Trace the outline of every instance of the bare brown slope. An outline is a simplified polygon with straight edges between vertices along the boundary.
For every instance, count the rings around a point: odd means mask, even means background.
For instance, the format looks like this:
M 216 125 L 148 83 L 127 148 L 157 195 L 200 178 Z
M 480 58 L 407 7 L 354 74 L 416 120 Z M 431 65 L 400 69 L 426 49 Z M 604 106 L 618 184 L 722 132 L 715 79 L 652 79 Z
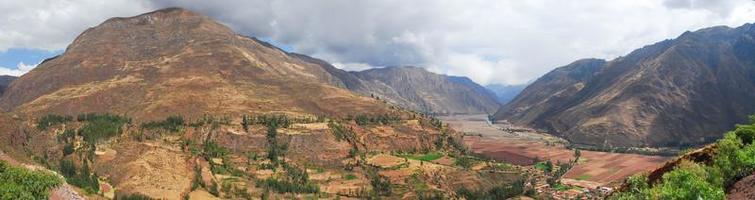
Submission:
M 582 59 L 574 62 L 568 65 L 560 67 L 548 73 L 527 87 L 510 102 L 497 111 L 495 115 L 497 119 L 505 119 L 515 123 L 527 123 L 541 117 L 546 113 L 551 112 L 565 103 L 564 99 L 570 98 L 583 88 L 586 82 L 590 80 L 601 68 L 605 64 L 605 60 L 595 59 Z
M 235 34 L 228 28 L 204 16 L 178 8 L 170 8 L 127 18 L 113 18 L 85 31 L 68 47 L 63 55 L 45 62 L 12 83 L 0 102 L 2 108 L 23 114 L 38 115 L 49 113 L 75 114 L 86 112 L 111 112 L 127 114 L 137 118 L 161 118 L 173 114 L 196 116 L 206 113 L 215 114 L 229 114 L 252 111 L 257 112 L 282 111 L 332 115 L 340 116 L 346 113 L 385 112 L 387 107 L 370 98 L 359 96 L 343 88 L 340 80 L 318 65 L 303 61 L 267 44 Z
M 548 130 L 552 133 L 566 138 L 572 142 L 600 146 L 680 146 L 704 143 L 719 137 L 721 133 L 746 119 L 747 114 L 755 112 L 755 42 L 755 26 L 749 24 L 738 28 L 717 27 L 686 33 L 676 39 L 665 41 L 639 49 L 624 57 L 619 58 L 605 64 L 599 72 L 584 82 L 584 86 L 572 95 L 560 96 L 558 92 L 549 93 L 558 100 L 543 104 L 533 94 L 540 94 L 531 85 L 517 99 L 531 98 L 536 99 L 509 104 L 496 116 L 499 118 Z M 536 81 L 533 85 L 551 85 L 549 78 Z M 520 109 L 523 113 L 507 114 Z

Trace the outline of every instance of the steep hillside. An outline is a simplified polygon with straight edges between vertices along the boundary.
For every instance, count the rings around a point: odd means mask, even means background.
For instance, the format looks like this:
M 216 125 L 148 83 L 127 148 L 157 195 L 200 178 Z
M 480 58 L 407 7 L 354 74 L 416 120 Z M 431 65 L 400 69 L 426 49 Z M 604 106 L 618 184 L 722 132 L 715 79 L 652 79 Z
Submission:
M 286 111 L 326 115 L 341 115 L 345 113 L 387 112 L 389 108 L 370 98 L 357 95 L 343 88 L 341 82 L 320 66 L 296 58 L 268 44 L 233 33 L 230 29 L 204 16 L 181 9 L 166 9 L 133 17 L 109 19 L 100 25 L 86 30 L 70 45 L 62 55 L 45 61 L 36 68 L 15 81 L 9 86 L 0 103 L 3 109 L 31 115 L 47 113 L 72 114 L 91 112 L 106 112 L 121 113 L 138 118 L 160 119 L 171 113 L 187 116 L 200 116 L 205 113 L 216 114 L 231 114 L 246 110 L 258 112 Z
M 465 77 L 448 76 L 436 74 L 419 67 L 395 67 L 379 68 L 356 72 L 349 72 L 341 70 L 322 60 L 295 53 L 289 54 L 311 63 L 318 64 L 340 80 L 340 85 L 365 96 L 374 96 L 391 103 L 414 111 L 445 114 L 458 113 L 493 113 L 500 106 L 495 100 L 495 95 L 488 90 L 469 79 Z
M 524 124 L 535 121 L 539 118 L 549 116 L 545 114 L 553 112 L 567 102 L 564 99 L 570 98 L 583 88 L 586 82 L 592 78 L 601 68 L 605 64 L 605 60 L 595 59 L 586 59 L 577 61 L 565 66 L 560 67 L 548 73 L 536 81 L 525 88 L 521 93 L 494 114 L 498 120 L 504 119 L 514 123 L 519 123 Z
M 513 100 L 523 89 L 527 87 L 528 84 L 511 85 L 495 84 L 491 84 L 484 87 L 495 94 L 500 104 L 503 105 Z
M 0 95 L 1 97 L 5 90 L 11 82 L 17 78 L 18 77 L 3 75 L 1 76 L 0 77 Z
M 499 105 L 494 94 L 465 77 L 448 76 L 436 74 L 419 67 L 385 67 L 356 72 L 350 72 L 363 81 L 357 86 L 350 86 L 356 91 L 360 93 L 372 95 L 409 109 L 425 112 L 448 114 L 459 113 L 491 113 L 498 109 Z
M 755 63 L 755 25 L 749 24 L 737 28 L 715 27 L 685 33 L 676 39 L 663 41 L 634 51 L 628 55 L 603 64 L 596 63 L 586 71 L 578 72 L 576 78 L 561 75 L 566 68 L 560 68 L 537 80 L 509 104 L 496 114 L 496 119 L 537 127 L 566 138 L 572 142 L 600 146 L 685 146 L 705 143 L 720 137 L 722 132 L 745 120 L 747 115 L 755 111 Z

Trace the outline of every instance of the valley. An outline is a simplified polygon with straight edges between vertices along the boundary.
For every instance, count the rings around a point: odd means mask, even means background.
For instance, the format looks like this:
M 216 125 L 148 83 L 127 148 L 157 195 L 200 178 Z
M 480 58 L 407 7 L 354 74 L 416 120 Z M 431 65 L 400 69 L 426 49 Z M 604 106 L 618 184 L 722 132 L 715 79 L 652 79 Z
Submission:
M 566 148 L 567 141 L 544 133 L 539 133 L 531 129 L 521 128 L 507 124 L 489 124 L 486 115 L 453 115 L 440 118 L 465 135 L 464 140 L 472 152 L 500 161 L 520 165 L 532 165 L 538 162 L 548 160 L 564 163 L 575 159 L 574 150 Z M 583 187 L 614 186 L 622 182 L 624 178 L 637 173 L 655 169 L 667 161 L 669 157 L 619 153 L 602 152 L 581 150 L 579 161 L 564 177 L 563 182 Z

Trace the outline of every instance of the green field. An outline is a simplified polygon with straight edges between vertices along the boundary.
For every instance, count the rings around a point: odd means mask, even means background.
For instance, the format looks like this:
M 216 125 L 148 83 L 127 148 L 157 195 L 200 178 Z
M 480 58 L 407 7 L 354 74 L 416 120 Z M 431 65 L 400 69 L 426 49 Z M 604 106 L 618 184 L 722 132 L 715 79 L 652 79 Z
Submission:
M 408 156 L 407 158 L 416 160 L 427 161 L 429 162 L 430 161 L 436 160 L 444 156 L 444 155 L 438 152 L 431 152 L 431 153 L 415 155 Z

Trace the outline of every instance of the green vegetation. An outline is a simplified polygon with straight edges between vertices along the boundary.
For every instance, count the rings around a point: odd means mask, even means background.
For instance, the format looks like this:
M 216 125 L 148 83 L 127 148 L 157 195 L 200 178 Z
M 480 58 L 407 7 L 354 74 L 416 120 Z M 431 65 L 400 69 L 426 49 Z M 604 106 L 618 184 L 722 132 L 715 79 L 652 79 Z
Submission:
M 242 120 L 241 124 L 243 128 L 246 131 L 244 132 L 248 132 L 249 130 L 249 126 L 251 123 L 251 121 L 249 117 L 247 116 L 249 115 L 244 115 L 242 116 Z
M 343 178 L 346 180 L 353 180 L 357 179 L 357 176 L 353 174 L 346 174 Z
M 49 190 L 62 184 L 62 181 L 54 175 L 46 172 L 29 170 L 24 168 L 10 166 L 6 161 L 0 161 L 0 200 L 24 200 L 47 199 L 49 195 Z
M 400 122 L 401 118 L 398 116 L 385 114 L 379 115 L 371 115 L 361 114 L 354 117 L 347 117 L 350 119 L 353 118 L 353 119 L 357 125 L 363 126 L 372 125 L 387 125 Z
M 257 184 L 280 193 L 315 193 L 319 192 L 319 187 L 315 184 L 309 181 L 308 173 L 304 169 L 284 163 L 282 163 L 286 173 L 285 177 L 281 179 L 277 178 L 270 178 L 259 181 Z
M 376 169 L 369 168 L 371 169 L 367 170 L 367 175 L 370 181 L 370 183 L 373 189 L 372 192 L 372 196 L 388 196 L 392 194 L 393 187 L 388 178 L 388 177 L 380 175 Z
M 591 178 L 592 178 L 592 176 L 588 174 L 583 174 L 575 178 L 578 180 L 587 180 Z
M 651 186 L 645 176 L 635 176 L 628 179 L 629 189 L 611 196 L 610 199 L 725 199 L 724 190 L 740 179 L 755 172 L 755 145 L 752 140 L 755 136 L 755 114 L 750 119 L 750 125 L 738 125 L 734 131 L 726 133 L 723 139 L 718 140 L 712 162 L 708 163 L 696 163 L 689 161 L 683 161 L 679 164 L 672 171 L 665 173 L 659 182 Z
M 337 141 L 341 141 L 344 140 L 351 143 L 351 142 L 356 140 L 356 136 L 351 128 L 347 128 L 345 127 L 341 124 L 340 123 L 332 121 L 328 123 L 328 126 L 334 135 Z
M 142 128 L 148 129 L 151 130 L 160 129 L 165 130 L 171 132 L 179 132 L 181 129 L 185 124 L 185 122 L 182 116 L 170 116 L 165 119 L 166 120 L 149 122 L 148 123 L 142 124 Z
M 70 122 L 74 119 L 70 116 L 64 116 L 53 114 L 49 114 L 38 119 L 36 127 L 40 130 L 45 130 L 50 127 L 58 124 L 62 124 L 68 122 Z
M 109 114 L 99 114 L 89 113 L 91 114 L 81 115 L 77 116 L 77 121 L 82 122 L 87 122 L 84 126 L 79 129 L 79 135 L 81 135 L 87 143 L 91 144 L 95 144 L 100 141 L 117 135 L 122 133 L 122 128 L 125 123 L 131 122 L 129 118 L 121 116 Z
M 91 173 L 87 161 L 83 162 L 81 170 L 79 170 L 71 160 L 65 159 L 60 161 L 60 172 L 66 179 L 69 184 L 79 187 L 85 190 L 90 193 L 97 193 L 99 190 L 99 180 L 96 174 Z
M 470 169 L 474 164 L 476 160 L 474 158 L 467 156 L 457 156 L 455 159 L 455 160 L 454 164 L 461 167 L 465 169 Z
M 431 153 L 423 154 L 416 155 L 404 156 L 410 159 L 425 161 L 429 162 L 443 157 L 445 155 L 439 152 L 429 152 Z
M 478 190 L 474 191 L 469 189 L 465 187 L 462 187 L 456 190 L 458 197 L 462 197 L 466 199 L 489 200 L 506 199 L 517 196 L 524 193 L 524 180 L 520 179 L 511 184 L 507 185 L 499 185 L 494 187 L 487 190 Z
M 534 168 L 541 170 L 542 170 L 547 174 L 549 174 L 553 169 L 553 165 L 551 161 L 549 160 L 545 162 L 539 162 L 534 165 Z

